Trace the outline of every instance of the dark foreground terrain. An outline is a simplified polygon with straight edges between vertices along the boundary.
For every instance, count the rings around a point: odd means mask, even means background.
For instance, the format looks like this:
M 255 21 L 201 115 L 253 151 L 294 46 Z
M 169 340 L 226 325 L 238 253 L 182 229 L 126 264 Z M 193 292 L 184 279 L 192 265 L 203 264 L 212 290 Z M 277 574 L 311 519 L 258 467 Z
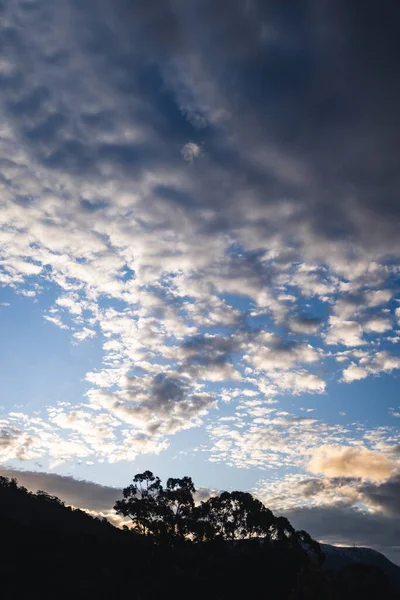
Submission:
M 0 519 L 2 550 L 1 571 L 1 598 L 8 599 L 42 598 L 67 599 L 77 598 L 140 599 L 166 598 L 177 599 L 227 599 L 238 598 L 257 599 L 320 600 L 393 599 L 400 598 L 396 586 L 397 567 L 391 572 L 386 572 L 374 564 L 363 562 L 343 560 L 331 569 L 324 567 L 324 553 L 306 552 L 301 544 L 278 541 L 267 543 L 258 539 L 230 540 L 219 538 L 200 542 L 163 540 L 155 544 L 154 537 L 116 528 L 106 521 L 93 518 L 81 511 L 68 508 L 58 499 L 41 492 L 34 494 L 18 486 L 15 480 L 0 478 Z

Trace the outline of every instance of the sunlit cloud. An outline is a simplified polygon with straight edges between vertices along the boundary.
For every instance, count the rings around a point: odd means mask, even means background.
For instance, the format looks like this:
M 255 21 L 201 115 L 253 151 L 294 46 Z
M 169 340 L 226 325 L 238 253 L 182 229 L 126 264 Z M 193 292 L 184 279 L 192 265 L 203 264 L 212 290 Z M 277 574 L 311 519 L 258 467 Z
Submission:
M 324 445 L 313 452 L 312 458 L 307 466 L 308 470 L 315 474 L 323 474 L 329 477 L 346 477 L 361 478 L 373 481 L 381 481 L 386 479 L 394 473 L 396 466 L 388 457 L 382 454 L 375 453 L 365 448 L 357 447 L 341 447 Z

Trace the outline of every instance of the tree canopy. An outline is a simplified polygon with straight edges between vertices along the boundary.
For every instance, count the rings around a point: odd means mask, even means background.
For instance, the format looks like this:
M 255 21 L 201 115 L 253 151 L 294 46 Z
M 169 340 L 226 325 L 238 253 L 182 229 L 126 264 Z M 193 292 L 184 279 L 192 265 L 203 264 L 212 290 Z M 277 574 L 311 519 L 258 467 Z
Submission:
M 285 517 L 277 517 L 259 500 L 253 497 L 250 493 L 241 491 L 223 492 L 198 503 L 195 502 L 196 489 L 191 478 L 186 476 L 182 478 L 169 478 L 164 489 L 159 477 L 148 471 L 135 475 L 133 483 L 123 490 L 123 498 L 115 503 L 114 508 L 118 514 L 130 518 L 136 531 L 141 534 L 152 537 L 155 542 L 175 544 L 179 542 L 235 541 L 250 539 L 262 539 L 274 545 L 300 547 L 306 547 L 320 557 L 320 545 L 304 531 L 297 532 Z

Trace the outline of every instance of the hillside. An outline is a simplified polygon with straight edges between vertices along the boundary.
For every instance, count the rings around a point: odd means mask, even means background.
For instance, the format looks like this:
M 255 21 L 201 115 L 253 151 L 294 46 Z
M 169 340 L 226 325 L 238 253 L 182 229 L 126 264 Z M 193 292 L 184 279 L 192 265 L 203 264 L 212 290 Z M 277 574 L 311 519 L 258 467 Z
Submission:
M 284 600 L 346 600 L 384 598 L 388 600 L 399 598 L 391 588 L 385 574 L 376 567 L 362 566 L 361 572 L 352 570 L 351 565 L 332 573 L 318 567 L 298 544 L 277 540 L 269 544 L 260 544 L 258 539 L 237 541 L 233 544 L 220 539 L 209 542 L 154 543 L 154 536 L 137 535 L 131 531 L 118 529 L 108 523 L 66 506 L 59 499 L 42 492 L 34 494 L 18 486 L 16 481 L 0 477 L 0 521 L 3 557 L 0 567 L 2 597 L 14 600 L 23 598 L 58 599 L 82 598 L 139 600 L 156 598 L 229 600 L 237 598 Z M 333 553 L 327 548 L 328 558 Z
M 374 566 L 382 570 L 393 583 L 396 587 L 400 589 L 400 567 L 394 564 L 382 554 L 375 550 L 369 548 L 357 547 L 342 547 L 325 544 L 320 544 L 325 557 L 324 568 L 334 571 L 338 571 L 350 565 L 361 564 Z

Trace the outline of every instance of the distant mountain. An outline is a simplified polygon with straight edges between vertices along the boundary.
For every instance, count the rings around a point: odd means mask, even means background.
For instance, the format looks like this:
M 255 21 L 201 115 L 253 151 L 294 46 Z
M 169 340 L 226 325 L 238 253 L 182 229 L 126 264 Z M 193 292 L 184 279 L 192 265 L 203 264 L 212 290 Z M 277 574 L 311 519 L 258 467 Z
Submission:
M 325 556 L 324 568 L 334 571 L 338 571 L 350 565 L 358 564 L 371 565 L 377 567 L 383 571 L 391 582 L 400 590 L 400 567 L 396 565 L 379 552 L 370 548 L 358 547 L 346 547 L 334 546 L 326 544 L 321 544 L 321 548 Z

